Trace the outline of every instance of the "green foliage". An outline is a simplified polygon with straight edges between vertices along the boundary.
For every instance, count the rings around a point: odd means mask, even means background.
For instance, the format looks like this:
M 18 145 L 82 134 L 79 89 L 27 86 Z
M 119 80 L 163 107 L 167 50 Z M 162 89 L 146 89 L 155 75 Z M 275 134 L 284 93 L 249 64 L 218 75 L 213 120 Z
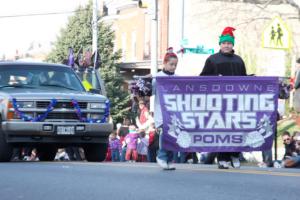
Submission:
M 292 57 L 291 52 L 287 51 L 285 58 L 285 70 L 286 68 L 285 73 L 285 77 L 289 77 L 291 76 L 292 64 Z
M 123 79 L 120 74 L 119 69 L 116 62 L 120 59 L 121 53 L 120 51 L 116 52 L 113 51 L 114 47 L 114 33 L 110 26 L 108 26 L 100 22 L 98 25 L 98 47 L 101 57 L 102 65 L 99 69 L 107 91 L 107 95 L 111 103 L 111 114 L 115 122 L 116 121 L 120 121 L 123 117 L 128 115 L 129 101 L 130 97 L 127 91 L 123 91 L 122 88 Z M 82 46 L 84 50 L 88 48 L 91 49 L 92 43 L 92 4 L 91 2 L 85 7 L 79 7 L 76 11 L 74 16 L 70 17 L 67 26 L 62 30 L 55 43 L 54 48 L 47 58 L 48 62 L 60 63 L 68 57 L 68 48 L 72 47 L 76 55 Z

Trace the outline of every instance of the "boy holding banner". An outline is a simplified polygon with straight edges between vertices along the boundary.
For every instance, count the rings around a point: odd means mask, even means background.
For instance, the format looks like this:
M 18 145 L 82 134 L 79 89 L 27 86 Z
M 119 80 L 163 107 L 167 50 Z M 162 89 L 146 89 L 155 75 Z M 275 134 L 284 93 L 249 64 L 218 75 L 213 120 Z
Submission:
M 217 53 L 212 55 L 206 60 L 205 65 L 200 75 L 201 76 L 246 76 L 246 70 L 245 65 L 241 57 L 235 54 L 233 49 L 235 38 L 233 34 L 234 28 L 230 27 L 226 27 L 219 38 L 220 51 Z M 240 167 L 239 152 L 219 152 L 217 157 L 218 161 L 218 167 L 221 169 L 229 169 L 229 161 L 235 169 Z

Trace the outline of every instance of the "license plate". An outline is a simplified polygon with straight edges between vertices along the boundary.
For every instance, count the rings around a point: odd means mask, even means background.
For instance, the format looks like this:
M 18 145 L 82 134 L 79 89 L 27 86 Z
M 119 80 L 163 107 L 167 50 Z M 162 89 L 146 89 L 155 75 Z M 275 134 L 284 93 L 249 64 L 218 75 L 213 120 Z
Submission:
M 73 126 L 57 126 L 57 134 L 60 135 L 74 135 L 75 133 L 75 127 Z

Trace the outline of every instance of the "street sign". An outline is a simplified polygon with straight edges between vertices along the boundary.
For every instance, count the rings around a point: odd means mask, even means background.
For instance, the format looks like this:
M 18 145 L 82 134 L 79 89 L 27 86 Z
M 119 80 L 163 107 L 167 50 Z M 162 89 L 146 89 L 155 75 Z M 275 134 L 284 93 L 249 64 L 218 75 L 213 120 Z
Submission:
M 202 46 L 198 46 L 195 48 L 183 48 L 184 53 L 188 53 L 201 54 L 214 54 L 214 49 L 206 49 Z
M 277 16 L 266 26 L 263 32 L 262 39 L 262 47 L 264 48 L 283 49 L 288 49 L 290 48 L 291 38 L 291 34 L 288 28 L 288 27 L 281 18 Z
M 184 54 L 188 53 L 197 54 L 214 54 L 214 49 L 212 48 L 205 48 L 204 45 L 198 45 L 194 48 L 193 46 L 192 48 L 190 44 L 189 46 L 189 40 L 187 38 L 183 38 L 185 39 L 182 39 L 181 44 L 182 49 Z

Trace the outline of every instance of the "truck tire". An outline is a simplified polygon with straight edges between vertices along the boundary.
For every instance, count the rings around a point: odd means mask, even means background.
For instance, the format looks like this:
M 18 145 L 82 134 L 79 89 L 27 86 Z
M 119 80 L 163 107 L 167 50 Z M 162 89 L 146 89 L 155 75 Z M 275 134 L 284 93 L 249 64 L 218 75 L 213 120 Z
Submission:
M 13 149 L 12 145 L 8 144 L 5 139 L 4 133 L 3 132 L 0 127 L 0 162 L 6 162 L 10 161 L 11 158 L 13 153 Z
M 45 145 L 47 146 L 42 146 L 37 148 L 37 154 L 40 161 L 53 161 L 55 157 L 57 152 L 57 148 L 51 145 Z
M 100 162 L 105 160 L 107 149 L 107 144 L 87 144 L 84 148 L 85 154 L 85 158 L 86 156 L 87 161 L 92 162 Z

